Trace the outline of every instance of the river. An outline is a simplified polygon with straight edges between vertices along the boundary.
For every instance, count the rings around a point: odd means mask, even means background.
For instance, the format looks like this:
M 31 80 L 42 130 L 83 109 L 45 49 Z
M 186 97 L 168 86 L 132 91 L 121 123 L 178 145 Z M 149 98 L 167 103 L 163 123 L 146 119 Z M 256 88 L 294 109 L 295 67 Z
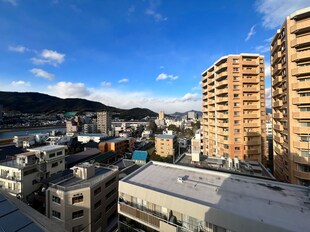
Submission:
M 62 127 L 59 128 L 46 128 L 34 129 L 28 128 L 30 129 L 16 130 L 1 132 L 0 130 L 0 139 L 5 139 L 12 138 L 16 135 L 26 135 L 30 134 L 47 133 L 53 131 L 58 131 L 66 133 L 66 128 Z

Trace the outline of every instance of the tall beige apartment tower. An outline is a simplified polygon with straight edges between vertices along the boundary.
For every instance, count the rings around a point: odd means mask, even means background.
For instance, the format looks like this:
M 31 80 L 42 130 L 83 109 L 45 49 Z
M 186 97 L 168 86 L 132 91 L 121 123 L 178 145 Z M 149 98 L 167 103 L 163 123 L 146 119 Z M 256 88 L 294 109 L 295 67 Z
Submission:
M 165 115 L 164 111 L 160 111 L 159 114 L 158 120 L 159 119 L 160 120 L 164 120 L 165 116 Z
M 103 112 L 97 112 L 97 129 L 100 133 L 104 133 L 108 135 L 109 135 L 109 131 L 110 133 L 112 129 L 111 126 L 112 120 L 112 116 L 110 112 L 105 111 Z
M 273 139 L 274 145 L 274 175 L 278 180 L 296 184 L 305 185 L 309 186 L 310 182 L 310 160 L 309 156 L 310 148 L 310 7 L 295 12 L 287 17 L 282 27 L 278 30 L 271 43 L 271 65 L 272 87 Z
M 264 65 L 264 57 L 257 54 L 241 54 L 239 55 L 230 55 L 222 57 L 206 70 L 202 73 L 203 109 L 203 154 L 210 156 L 237 158 L 241 160 L 248 159 L 266 162 L 266 130 L 265 119 L 266 115 L 265 104 L 265 88 Z

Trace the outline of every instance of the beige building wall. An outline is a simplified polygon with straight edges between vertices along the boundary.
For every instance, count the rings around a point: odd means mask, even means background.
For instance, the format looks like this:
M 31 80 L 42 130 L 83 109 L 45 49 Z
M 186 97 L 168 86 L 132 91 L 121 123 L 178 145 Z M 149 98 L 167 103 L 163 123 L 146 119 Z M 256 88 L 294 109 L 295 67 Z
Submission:
M 164 157 L 170 156 L 174 156 L 176 151 L 175 152 L 176 146 L 176 138 L 169 138 L 155 137 L 155 150 L 157 155 Z
M 160 111 L 159 114 L 158 120 L 159 119 L 160 120 L 164 120 L 165 116 L 165 115 L 164 111 Z
M 210 67 L 202 74 L 203 101 L 203 118 L 202 122 L 203 134 L 203 154 L 211 156 L 221 156 L 233 158 L 237 157 L 241 160 L 247 159 L 260 161 L 265 163 L 267 155 L 266 152 L 266 132 L 265 87 L 264 62 L 264 57 L 257 54 L 242 54 L 238 55 L 230 55 L 220 58 L 215 64 Z
M 110 174 L 98 181 L 90 179 L 69 187 L 65 187 L 60 184 L 56 185 L 51 185 L 46 192 L 46 216 L 55 221 L 59 221 L 67 231 L 108 231 L 109 224 L 117 217 L 117 203 L 118 181 L 118 171 L 110 171 Z M 80 210 L 80 216 L 73 218 L 79 212 Z M 114 180 L 111 184 L 107 184 L 110 180 Z M 77 200 L 78 196 L 80 200 Z
M 310 7 L 294 12 L 287 17 L 280 30 L 278 30 L 271 43 L 271 65 L 272 87 L 273 138 L 274 164 L 274 175 L 278 180 L 296 184 L 305 185 L 310 186 L 310 158 L 309 154 L 310 148 L 309 144 L 310 134 Z
M 112 116 L 110 112 L 105 111 L 103 112 L 97 112 L 97 130 L 101 133 L 106 133 L 108 136 L 112 129 L 111 125 L 112 121 Z

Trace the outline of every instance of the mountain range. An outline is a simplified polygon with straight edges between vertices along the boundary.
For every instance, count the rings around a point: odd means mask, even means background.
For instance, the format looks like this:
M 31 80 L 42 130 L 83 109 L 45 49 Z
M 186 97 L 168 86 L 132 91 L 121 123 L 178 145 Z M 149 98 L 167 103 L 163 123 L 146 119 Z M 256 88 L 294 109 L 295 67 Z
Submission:
M 45 94 L 34 92 L 8 92 L 0 91 L 0 103 L 6 111 L 12 111 L 24 113 L 44 113 L 48 114 L 53 113 L 57 113 L 70 111 L 87 112 L 106 111 L 110 111 L 116 114 L 120 118 L 127 120 L 134 119 L 138 120 L 148 116 L 151 117 L 156 117 L 158 114 L 148 109 L 144 108 L 120 109 L 115 107 L 107 106 L 99 102 L 91 101 L 83 99 L 77 98 L 70 98 L 64 99 L 52 96 Z

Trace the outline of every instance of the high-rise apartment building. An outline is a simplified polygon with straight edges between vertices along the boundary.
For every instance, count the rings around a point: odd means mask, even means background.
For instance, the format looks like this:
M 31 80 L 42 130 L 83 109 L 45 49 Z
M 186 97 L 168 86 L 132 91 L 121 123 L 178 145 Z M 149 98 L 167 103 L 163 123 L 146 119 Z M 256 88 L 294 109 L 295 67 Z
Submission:
M 111 133 L 112 129 L 111 125 L 112 121 L 112 114 L 109 112 L 106 111 L 102 112 L 97 112 L 97 129 L 100 133 L 104 133 L 108 135 Z
M 272 98 L 274 157 L 274 174 L 277 179 L 282 181 L 310 186 L 310 84 L 310 7 L 295 12 L 287 17 L 282 27 L 278 30 L 271 43 L 271 65 L 272 87 Z
M 309 231 L 310 218 L 308 188 L 259 178 L 249 177 L 233 174 L 187 167 L 179 165 L 151 161 L 126 177 L 119 181 L 119 201 L 118 205 L 119 219 L 119 231 L 142 231 L 187 232 L 191 231 L 228 232 L 236 231 L 240 232 L 257 231 Z
M 96 167 L 92 164 L 87 163 L 83 163 L 76 166 L 72 167 L 73 173 L 51 181 L 46 193 L 46 216 L 50 218 L 54 221 L 58 221 L 66 231 L 105 231 L 103 232 L 111 231 L 115 226 L 117 222 L 117 203 L 118 181 L 118 168 Z
M 165 115 L 164 111 L 160 111 L 159 114 L 158 119 L 160 120 L 164 120 L 165 119 Z
M 211 156 L 224 157 L 255 160 L 265 162 L 266 158 L 266 126 L 265 119 L 266 115 L 265 102 L 264 57 L 257 54 L 241 54 L 239 55 L 230 55 L 222 57 L 206 70 L 202 74 L 203 102 L 203 119 L 202 123 L 203 129 L 203 154 Z

